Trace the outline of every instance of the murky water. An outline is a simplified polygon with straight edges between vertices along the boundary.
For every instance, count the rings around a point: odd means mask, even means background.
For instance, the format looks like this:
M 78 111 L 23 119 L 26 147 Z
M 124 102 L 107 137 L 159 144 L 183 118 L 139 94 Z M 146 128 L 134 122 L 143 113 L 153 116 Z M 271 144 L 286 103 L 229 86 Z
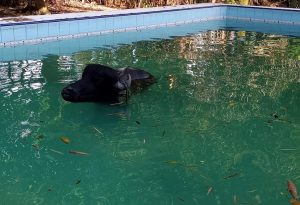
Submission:
M 0 189 L 1 203 L 9 204 L 138 204 L 212 204 L 288 204 L 291 197 L 286 190 L 286 179 L 291 179 L 300 186 L 300 82 L 299 57 L 300 39 L 282 36 L 251 32 L 221 30 L 198 33 L 189 36 L 143 41 L 111 47 L 75 52 L 68 56 L 46 55 L 39 59 L 9 61 L 3 61 L 0 66 L 1 127 L 0 132 Z M 127 105 L 114 106 L 92 103 L 82 103 L 74 104 L 63 101 L 60 95 L 61 89 L 69 83 L 78 79 L 86 63 L 101 63 L 116 67 L 130 66 L 142 68 L 152 73 L 157 79 L 157 83 L 146 90 L 131 97 Z M 88 155 L 73 155 L 69 150 L 84 152 Z M 71 143 L 65 144 L 60 138 L 67 137 Z

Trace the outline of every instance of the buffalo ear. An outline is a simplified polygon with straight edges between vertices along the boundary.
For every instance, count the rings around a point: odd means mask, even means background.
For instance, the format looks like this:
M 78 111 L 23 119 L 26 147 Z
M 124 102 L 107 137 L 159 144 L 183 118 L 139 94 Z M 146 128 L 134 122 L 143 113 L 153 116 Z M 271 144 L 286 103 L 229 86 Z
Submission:
M 128 90 L 130 88 L 131 84 L 131 76 L 128 72 L 127 74 L 125 73 L 120 75 L 118 80 L 116 84 L 115 83 L 114 87 L 120 90 Z

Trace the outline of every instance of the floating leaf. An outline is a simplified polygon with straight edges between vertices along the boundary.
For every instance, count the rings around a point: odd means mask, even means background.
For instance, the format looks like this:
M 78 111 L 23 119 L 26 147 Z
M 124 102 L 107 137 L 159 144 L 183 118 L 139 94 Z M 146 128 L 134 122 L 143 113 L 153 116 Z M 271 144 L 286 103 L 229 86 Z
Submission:
M 208 195 L 212 192 L 213 188 L 214 187 L 209 187 L 207 192 L 207 196 Z
M 74 150 L 70 150 L 69 153 L 79 155 L 88 155 L 88 153 Z
M 184 164 L 176 160 L 169 160 L 167 161 L 164 162 L 171 165 L 177 165 L 184 166 Z
M 165 161 L 165 163 L 170 164 L 180 164 L 178 161 L 174 160 L 167 160 L 169 161 Z
M 231 107 L 235 106 L 236 104 L 236 102 L 235 102 L 231 100 L 231 102 L 230 100 L 228 106 Z
M 69 144 L 71 142 L 69 138 L 67 137 L 60 137 L 60 140 L 66 144 Z
M 293 199 L 290 200 L 291 205 L 300 205 L 300 202 L 297 200 L 293 198 Z
M 295 184 L 290 180 L 288 180 L 287 183 L 287 188 L 289 192 L 294 199 L 297 199 L 298 197 L 297 189 Z
M 235 177 L 239 175 L 239 173 L 234 173 L 234 174 L 223 177 L 223 179 L 229 179 Z

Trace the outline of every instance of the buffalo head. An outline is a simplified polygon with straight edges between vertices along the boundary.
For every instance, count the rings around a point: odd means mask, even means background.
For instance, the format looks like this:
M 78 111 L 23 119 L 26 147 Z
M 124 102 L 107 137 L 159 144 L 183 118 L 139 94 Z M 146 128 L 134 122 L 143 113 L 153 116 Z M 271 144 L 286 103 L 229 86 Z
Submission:
M 139 69 L 126 67 L 121 69 L 114 69 L 107 66 L 102 65 L 98 64 L 89 64 L 85 68 L 81 79 L 67 86 L 63 89 L 61 93 L 64 100 L 72 102 L 112 102 L 120 102 L 120 97 L 127 95 L 129 91 L 135 91 L 140 90 L 154 83 L 155 81 L 154 77 L 149 73 L 143 70 Z

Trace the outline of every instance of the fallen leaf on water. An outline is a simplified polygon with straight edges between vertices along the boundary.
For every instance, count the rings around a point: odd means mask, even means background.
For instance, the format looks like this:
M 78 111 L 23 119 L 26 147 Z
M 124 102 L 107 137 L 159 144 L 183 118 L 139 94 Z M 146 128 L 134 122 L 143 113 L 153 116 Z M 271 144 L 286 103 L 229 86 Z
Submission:
M 60 137 L 60 140 L 66 144 L 69 144 L 71 142 L 69 138 L 65 137 Z
M 169 161 L 165 161 L 165 163 L 174 165 L 178 164 L 182 164 L 178 161 L 174 160 L 167 160 Z
M 239 175 L 238 173 L 234 173 L 234 174 L 223 177 L 223 179 L 229 179 L 235 177 Z
M 295 199 L 291 199 L 290 201 L 291 205 L 300 205 L 300 202 L 299 201 Z
M 288 180 L 287 183 L 287 188 L 289 192 L 293 198 L 293 199 L 297 199 L 298 197 L 297 189 L 295 184 L 290 180 Z
M 207 192 L 207 196 L 208 195 L 212 192 L 213 188 L 214 187 L 209 187 Z
M 235 102 L 231 100 L 231 102 L 230 100 L 228 106 L 231 107 L 235 106 L 237 104 Z
M 69 153 L 79 155 L 90 155 L 88 153 L 74 150 L 70 150 Z

